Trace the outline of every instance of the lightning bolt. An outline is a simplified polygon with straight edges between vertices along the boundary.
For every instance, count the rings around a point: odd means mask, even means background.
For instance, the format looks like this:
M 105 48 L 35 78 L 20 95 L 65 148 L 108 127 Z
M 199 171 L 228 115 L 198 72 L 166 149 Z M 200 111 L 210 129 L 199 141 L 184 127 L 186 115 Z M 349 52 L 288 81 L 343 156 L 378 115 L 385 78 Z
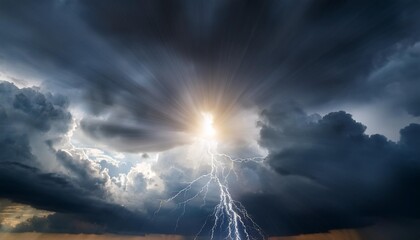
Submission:
M 219 194 L 219 202 L 215 206 L 212 213 L 209 215 L 194 239 L 198 238 L 209 223 L 209 219 L 213 219 L 213 225 L 211 226 L 210 239 L 214 239 L 218 230 L 221 230 L 225 235 L 225 239 L 230 239 L 239 240 L 264 239 L 265 237 L 262 230 L 255 221 L 254 221 L 240 202 L 233 199 L 230 192 L 228 180 L 231 174 L 235 174 L 238 180 L 238 176 L 234 168 L 235 163 L 254 162 L 261 163 L 265 157 L 239 158 L 235 158 L 223 153 L 218 153 L 217 148 L 217 142 L 207 140 L 203 140 L 206 146 L 209 159 L 210 171 L 187 183 L 185 187 L 168 199 L 161 201 L 159 208 L 156 212 L 159 212 L 163 204 L 176 200 L 180 200 L 179 204 L 182 208 L 182 212 L 177 220 L 175 228 L 177 228 L 180 220 L 184 214 L 188 203 L 202 195 L 203 197 L 203 207 L 206 203 L 206 198 L 210 187 L 213 183 L 217 187 Z M 187 193 L 192 189 L 195 184 L 199 184 L 205 180 L 197 192 L 190 197 L 186 198 Z

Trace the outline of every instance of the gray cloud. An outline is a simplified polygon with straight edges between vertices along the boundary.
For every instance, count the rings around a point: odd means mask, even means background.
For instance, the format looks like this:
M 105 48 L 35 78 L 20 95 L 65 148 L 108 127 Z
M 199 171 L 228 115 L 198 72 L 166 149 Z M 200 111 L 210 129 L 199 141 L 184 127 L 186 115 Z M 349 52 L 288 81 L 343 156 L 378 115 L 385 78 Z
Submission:
M 19 89 L 12 84 L 5 82 L 0 82 L 0 129 L 2 133 L 0 136 L 1 162 L 15 162 L 34 166 L 35 158 L 31 151 L 30 141 L 54 141 L 69 130 L 71 119 L 71 114 L 66 111 L 67 102 L 63 96 L 54 96 L 50 94 L 45 95 L 33 89 L 27 88 L 23 89 Z M 48 133 L 50 138 L 43 138 L 41 135 Z
M 391 56 L 385 64 L 374 70 L 368 80 L 369 86 L 367 90 L 378 94 L 373 96 L 380 99 L 383 101 L 389 101 L 391 106 L 405 109 L 410 114 L 414 116 L 420 116 L 420 97 L 418 91 L 420 87 L 418 79 L 420 78 L 419 64 L 420 52 L 420 47 L 419 42 L 413 45 L 405 48 Z
M 35 89 L 29 88 L 19 89 L 12 84 L 5 82 L 0 82 L 0 110 L 0 197 L 27 204 L 37 208 L 58 212 L 45 218 L 34 219 L 17 227 L 14 231 L 27 231 L 40 230 L 45 231 L 86 232 L 111 231 L 137 231 L 142 219 L 141 214 L 132 212 L 108 200 L 108 194 L 105 185 L 109 179 L 92 161 L 72 155 L 62 150 L 55 151 L 52 146 L 69 131 L 72 119 L 70 114 L 67 110 L 67 100 L 62 96 L 48 93 L 44 94 Z M 77 228 L 72 224 L 66 225 L 61 219 L 67 219 L 68 223 L 74 222 L 76 226 L 89 226 L 89 228 Z M 135 224 L 122 223 L 130 218 Z M 35 154 L 32 146 L 38 143 L 37 149 Z
M 307 114 L 298 107 L 286 105 L 276 105 L 262 112 L 261 133 L 260 144 L 269 150 L 268 163 L 282 178 L 274 180 L 287 187 L 280 190 L 268 188 L 264 194 L 256 194 L 244 198 L 249 210 L 264 224 L 266 230 L 278 234 L 294 234 L 298 232 L 317 232 L 340 228 L 356 227 L 374 223 L 377 219 L 420 218 L 420 209 L 417 203 L 420 197 L 414 190 L 419 183 L 420 157 L 418 149 L 420 124 L 411 124 L 401 130 L 400 142 L 391 142 L 381 135 L 365 135 L 365 126 L 352 119 L 351 115 L 344 112 L 333 112 L 321 117 Z

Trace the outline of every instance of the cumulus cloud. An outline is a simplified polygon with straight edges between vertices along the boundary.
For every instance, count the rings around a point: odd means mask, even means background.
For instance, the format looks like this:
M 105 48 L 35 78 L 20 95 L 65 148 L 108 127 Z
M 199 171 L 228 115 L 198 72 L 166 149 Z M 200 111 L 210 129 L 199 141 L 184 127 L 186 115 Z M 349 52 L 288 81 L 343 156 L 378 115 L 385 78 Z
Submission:
M 30 88 L 20 89 L 8 82 L 0 82 L 0 99 L 1 103 L 0 108 L 0 125 L 1 133 L 0 137 L 1 159 L 2 162 L 13 162 L 21 164 L 27 164 L 30 166 L 35 166 L 36 158 L 32 153 L 30 143 L 35 141 L 40 142 L 44 141 L 44 149 L 47 145 L 45 144 L 50 141 L 55 141 L 68 131 L 72 120 L 71 115 L 67 110 L 67 101 L 64 97 L 59 95 L 55 96 L 48 94 L 45 95 L 36 90 Z
M 106 172 L 93 162 L 83 157 L 74 150 L 73 154 L 64 150 L 54 150 L 54 146 L 61 142 L 67 132 L 71 129 L 72 119 L 71 114 L 67 111 L 68 102 L 63 96 L 40 92 L 36 89 L 30 88 L 19 89 L 11 83 L 0 82 L 0 111 L 0 196 L 17 202 L 26 203 L 37 208 L 58 212 L 50 216 L 39 217 L 16 227 L 16 231 L 38 230 L 53 231 L 76 231 L 72 225 L 67 225 L 59 219 L 67 219 L 71 222 L 78 221 L 81 225 L 91 226 L 95 221 L 99 226 L 92 228 L 79 228 L 77 231 L 97 232 L 112 220 L 101 216 L 112 216 L 120 221 L 119 227 L 117 222 L 110 227 L 109 232 L 113 227 L 120 228 L 128 225 L 121 223 L 127 217 L 140 223 L 141 215 L 132 212 L 112 202 L 106 185 L 110 180 Z M 131 229 L 137 229 L 137 225 L 132 225 Z M 33 151 L 33 146 L 37 146 L 37 150 Z
M 293 232 L 314 232 L 337 228 L 355 227 L 375 223 L 376 219 L 399 218 L 418 218 L 420 214 L 418 203 L 420 195 L 416 193 L 415 188 L 419 184 L 420 158 L 418 147 L 420 124 L 412 124 L 400 130 L 401 136 L 399 142 L 393 142 L 379 134 L 369 135 L 365 134 L 366 127 L 361 123 L 355 121 L 350 114 L 342 111 L 329 113 L 324 116 L 309 115 L 295 105 L 284 105 L 275 105 L 262 112 L 260 144 L 270 150 L 267 159 L 268 163 L 282 178 L 275 180 L 288 187 L 281 190 L 269 189 L 263 194 L 253 196 L 248 199 L 251 211 L 266 224 L 266 228 L 278 234 L 284 233 L 279 226 L 284 226 Z M 292 226 L 294 220 L 298 223 L 296 227 Z M 270 219 L 264 222 L 263 217 Z M 292 198 L 294 203 L 290 204 Z

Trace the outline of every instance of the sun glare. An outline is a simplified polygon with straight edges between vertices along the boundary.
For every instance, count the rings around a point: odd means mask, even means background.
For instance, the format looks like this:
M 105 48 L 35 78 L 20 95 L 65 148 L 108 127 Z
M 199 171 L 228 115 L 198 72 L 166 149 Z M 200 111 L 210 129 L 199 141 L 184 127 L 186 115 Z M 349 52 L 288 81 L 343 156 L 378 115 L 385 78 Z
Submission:
M 212 114 L 208 113 L 204 112 L 206 113 L 202 113 L 202 118 L 201 135 L 206 139 L 214 139 L 216 135 L 216 131 L 213 124 L 214 124 L 214 119 Z

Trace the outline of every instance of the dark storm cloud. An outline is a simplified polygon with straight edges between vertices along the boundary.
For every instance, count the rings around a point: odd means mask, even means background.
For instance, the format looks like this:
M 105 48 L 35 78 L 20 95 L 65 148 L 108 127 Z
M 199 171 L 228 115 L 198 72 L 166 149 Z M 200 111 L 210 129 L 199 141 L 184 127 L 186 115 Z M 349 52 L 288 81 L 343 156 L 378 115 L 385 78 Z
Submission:
M 420 218 L 420 208 L 418 204 L 420 197 L 416 189 L 420 181 L 420 153 L 418 146 L 420 139 L 420 124 L 412 124 L 402 129 L 400 141 L 396 143 L 388 140 L 382 135 L 366 135 L 364 125 L 352 119 L 351 115 L 344 112 L 331 112 L 321 118 L 317 115 L 308 115 L 294 104 L 276 105 L 262 112 L 261 133 L 260 144 L 269 150 L 268 163 L 282 178 L 275 180 L 282 182 L 282 190 L 270 188 L 265 194 L 256 194 L 244 198 L 244 203 L 266 231 L 275 234 L 293 234 L 305 232 L 317 232 L 340 228 L 357 227 L 374 223 L 379 219 Z
M 76 182 L 69 178 L 60 174 L 44 173 L 35 168 L 29 168 L 24 165 L 1 163 L 0 170 L 0 182 L 1 196 L 17 202 L 28 204 L 37 208 L 57 212 L 47 217 L 41 217 L 33 219 L 16 227 L 13 231 L 33 231 L 56 232 L 70 232 L 74 233 L 87 232 L 93 233 L 102 232 L 137 232 L 141 226 L 144 219 L 141 215 L 132 212 L 121 206 L 107 202 L 101 199 L 97 191 L 92 192 L 92 187 L 88 188 L 84 188 L 88 182 L 85 182 L 83 186 L 78 186 Z
M 27 4 L 16 4 L 11 1 L 5 1 L 0 11 L 2 12 L 1 34 L 2 52 L 4 63 L 10 63 L 17 62 L 35 69 L 46 80 L 44 84 L 51 88 L 70 87 L 74 89 L 81 89 L 88 108 L 95 114 L 112 112 L 109 122 L 123 124 L 123 120 L 132 118 L 139 123 L 146 125 L 148 131 L 161 132 L 166 132 L 167 139 L 171 139 L 171 145 L 177 144 L 177 139 L 170 134 L 185 128 L 185 120 L 176 116 L 179 112 L 173 112 L 179 101 L 174 97 L 180 95 L 172 85 L 158 85 L 161 79 L 174 78 L 173 73 L 166 70 L 168 64 L 159 65 L 159 72 L 151 73 L 158 79 L 154 83 L 144 71 L 150 63 L 138 64 L 139 59 L 128 56 L 122 60 L 122 55 L 116 53 L 117 49 L 113 49 L 106 43 L 106 39 L 100 39 L 89 30 L 77 17 L 76 12 L 77 6 L 70 5 L 62 5 L 57 2 L 47 1 L 36 3 L 27 1 Z M 113 137 L 124 139 L 125 132 L 113 131 Z M 160 145 L 155 139 L 161 139 L 153 136 L 147 140 L 150 144 Z M 147 135 L 142 135 L 137 145 L 141 147 Z M 105 129 L 109 123 L 95 121 L 97 125 L 103 124 Z M 126 71 L 135 71 L 136 80 Z M 153 82 L 143 84 L 144 79 Z M 136 140 L 136 138 L 131 138 L 126 141 Z
M 53 143 L 70 129 L 71 115 L 66 109 L 68 104 L 66 99 L 61 95 L 44 94 L 32 88 L 19 89 L 12 84 L 5 82 L 0 82 L 0 197 L 9 199 L 16 202 L 25 203 L 37 208 L 59 213 L 45 218 L 34 219 L 29 223 L 25 223 L 17 227 L 16 231 L 37 230 L 48 231 L 83 232 L 114 231 L 137 231 L 143 219 L 140 214 L 133 213 L 122 207 L 104 200 L 106 193 L 104 186 L 107 179 L 101 176 L 89 160 L 76 157 L 61 150 L 56 151 L 52 149 Z M 41 141 L 38 151 L 43 152 L 42 157 L 49 157 L 46 153 L 51 152 L 51 159 L 40 158 L 33 154 L 33 147 L 34 141 Z M 68 174 L 45 170 L 46 166 L 52 166 L 55 162 L 60 163 Z M 80 227 L 84 225 L 89 226 L 86 228 Z
M 1 53 L 3 61 L 31 66 L 45 78 L 49 87 L 70 87 L 82 90 L 83 101 L 94 114 L 109 114 L 99 122 L 86 117 L 85 124 L 98 126 L 93 133 L 88 126 L 86 132 L 114 147 L 126 150 L 122 145 L 131 145 L 128 151 L 145 150 L 141 146 L 147 141 L 153 149 L 163 149 L 180 144 L 177 134 L 186 130 L 191 123 L 191 112 L 194 107 L 213 108 L 223 115 L 236 105 L 261 104 L 271 103 L 276 98 L 299 101 L 303 106 L 314 106 L 331 101 L 370 99 L 371 92 L 364 91 L 367 78 L 376 65 L 386 64 L 388 55 L 396 51 L 396 45 L 406 46 L 418 41 L 418 1 L 211 1 L 45 1 L 18 3 L 14 1 L 2 1 L 1 12 Z M 406 99 L 409 112 L 414 114 L 415 99 Z M 140 128 L 133 131 L 142 134 L 126 134 L 133 124 Z M 123 144 L 117 145 L 107 139 L 117 139 Z M 413 89 L 413 85 L 407 82 L 408 88 Z
M 163 1 L 144 2 L 132 1 L 127 8 L 126 3 L 112 4 L 102 1 L 92 1 L 84 7 L 83 16 L 90 23 L 94 30 L 135 50 L 139 48 L 139 43 L 155 44 L 168 46 L 178 54 L 194 61 L 203 73 L 223 78 L 210 79 L 220 86 L 225 86 L 224 81 L 232 81 L 231 86 L 236 87 L 244 85 L 248 88 L 256 87 L 264 92 L 291 97 L 290 91 L 299 96 L 299 100 L 306 104 L 322 102 L 341 97 L 363 82 L 363 78 L 370 72 L 375 63 L 380 63 L 396 43 L 407 43 L 416 41 L 418 30 L 416 26 L 417 15 L 415 1 L 328 1 L 308 1 L 304 2 L 288 1 L 211 1 L 205 5 L 203 1 L 174 1 L 170 3 Z M 268 97 L 258 91 L 254 97 Z M 252 89 L 246 89 L 247 93 L 252 94 Z
M 67 102 L 65 98 L 59 95 L 55 96 L 48 94 L 45 95 L 33 89 L 27 88 L 23 89 L 19 89 L 15 86 L 7 82 L 0 82 L 0 154 L 2 162 L 12 162 L 33 165 L 35 157 L 31 154 L 30 138 L 37 138 L 37 134 L 42 134 L 51 131 L 59 134 L 63 134 L 67 132 L 71 121 L 71 114 L 66 111 Z

